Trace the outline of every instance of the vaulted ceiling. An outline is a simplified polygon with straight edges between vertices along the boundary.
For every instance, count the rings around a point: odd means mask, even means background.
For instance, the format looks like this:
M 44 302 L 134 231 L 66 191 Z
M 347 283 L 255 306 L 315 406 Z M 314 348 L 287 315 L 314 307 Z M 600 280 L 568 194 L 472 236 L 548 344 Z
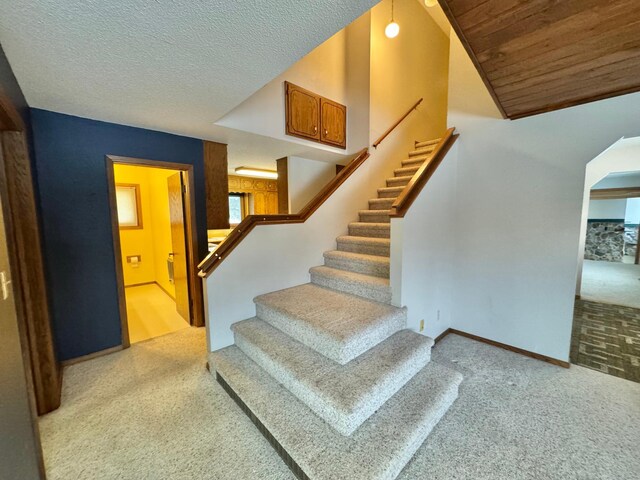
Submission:
M 640 90 L 640 0 L 439 0 L 453 27 L 467 50 L 500 109 L 505 117 L 514 119 Z

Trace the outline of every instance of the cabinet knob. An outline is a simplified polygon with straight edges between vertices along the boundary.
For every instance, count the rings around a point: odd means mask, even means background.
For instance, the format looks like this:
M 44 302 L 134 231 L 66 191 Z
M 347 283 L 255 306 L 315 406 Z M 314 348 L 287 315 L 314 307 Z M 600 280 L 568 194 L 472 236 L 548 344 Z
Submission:
M 318 129 L 317 126 L 315 126 L 313 127 L 314 133 L 316 133 Z
M 329 133 L 327 129 L 325 129 L 324 132 L 325 136 L 329 134 L 327 133 Z

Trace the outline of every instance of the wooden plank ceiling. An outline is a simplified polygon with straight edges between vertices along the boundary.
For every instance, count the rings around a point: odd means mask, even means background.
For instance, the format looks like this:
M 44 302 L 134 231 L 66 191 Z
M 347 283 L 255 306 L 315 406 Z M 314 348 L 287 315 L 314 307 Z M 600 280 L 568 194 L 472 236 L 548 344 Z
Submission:
M 468 52 L 504 116 L 514 119 L 628 93 L 640 91 L 640 0 L 439 0 L 452 25 Z

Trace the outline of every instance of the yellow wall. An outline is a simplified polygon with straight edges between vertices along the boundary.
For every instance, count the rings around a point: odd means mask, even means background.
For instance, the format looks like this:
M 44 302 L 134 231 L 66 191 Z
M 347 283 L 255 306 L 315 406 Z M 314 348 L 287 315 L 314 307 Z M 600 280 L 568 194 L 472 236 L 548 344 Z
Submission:
M 120 237 L 124 282 L 125 286 L 129 286 L 144 283 L 156 282 L 174 297 L 175 293 L 173 285 L 169 282 L 166 261 L 168 254 L 172 251 L 167 182 L 168 177 L 179 172 L 173 170 L 116 164 L 114 168 L 115 183 L 139 184 L 143 225 L 143 229 L 120 229 Z M 131 255 L 141 255 L 141 261 L 137 268 L 126 262 L 126 257 Z
M 445 132 L 447 122 L 449 39 L 423 7 L 416 1 L 395 2 L 394 18 L 400 27 L 400 34 L 391 40 L 385 36 L 384 30 L 390 19 L 391 0 L 384 0 L 371 10 L 371 31 L 370 76 L 371 80 L 370 117 L 370 138 L 373 142 L 407 111 L 419 98 L 424 98 L 423 103 L 381 145 L 390 158 L 395 155 L 406 156 L 407 151 L 413 149 L 413 141 L 437 138 Z

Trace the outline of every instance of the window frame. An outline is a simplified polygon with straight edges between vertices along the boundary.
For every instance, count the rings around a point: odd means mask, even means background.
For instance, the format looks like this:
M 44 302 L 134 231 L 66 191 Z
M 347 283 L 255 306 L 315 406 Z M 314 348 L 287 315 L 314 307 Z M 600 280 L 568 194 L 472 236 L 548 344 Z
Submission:
M 246 193 L 238 192 L 229 192 L 228 197 L 238 197 L 240 201 L 240 209 L 241 209 L 240 213 L 241 219 L 240 217 L 240 222 L 236 223 L 232 223 L 230 217 L 229 220 L 230 227 L 236 227 L 247 216 L 248 208 L 247 201 L 247 197 L 248 197 Z
M 115 183 L 116 207 L 117 210 L 117 196 L 118 188 L 124 188 L 133 189 L 135 193 L 136 211 L 136 215 L 137 225 L 121 225 L 118 211 L 118 228 L 121 230 L 130 230 L 143 229 L 143 219 L 141 201 L 140 184 L 128 183 Z

